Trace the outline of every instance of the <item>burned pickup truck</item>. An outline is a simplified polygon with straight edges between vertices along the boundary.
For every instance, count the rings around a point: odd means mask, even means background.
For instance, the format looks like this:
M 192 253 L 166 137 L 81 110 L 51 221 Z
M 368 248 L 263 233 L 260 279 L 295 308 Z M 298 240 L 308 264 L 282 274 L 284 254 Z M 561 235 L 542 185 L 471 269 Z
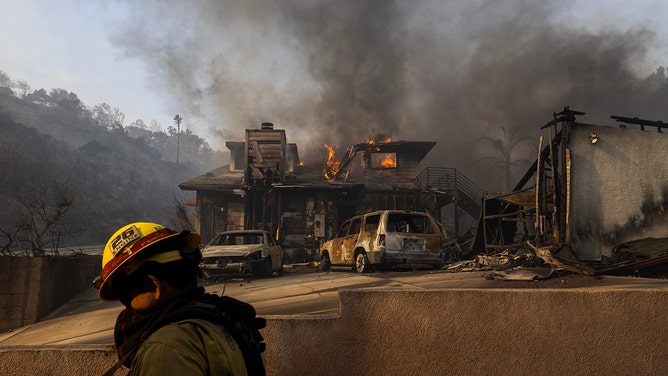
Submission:
M 420 212 L 396 210 L 382 210 L 354 217 L 344 222 L 334 238 L 324 243 L 320 248 L 320 269 L 327 272 L 333 266 L 350 266 L 354 270 L 360 273 L 368 271 L 375 267 L 389 268 L 406 267 L 416 268 L 420 267 L 439 268 L 443 267 L 445 259 L 442 246 L 445 241 L 445 232 L 429 214 Z

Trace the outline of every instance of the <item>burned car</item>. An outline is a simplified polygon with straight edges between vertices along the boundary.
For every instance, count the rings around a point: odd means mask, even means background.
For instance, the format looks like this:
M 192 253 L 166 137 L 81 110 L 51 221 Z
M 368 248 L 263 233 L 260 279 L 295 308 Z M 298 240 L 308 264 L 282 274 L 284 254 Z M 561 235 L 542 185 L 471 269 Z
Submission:
M 268 231 L 258 230 L 238 230 L 222 232 L 209 243 L 202 248 L 202 258 L 201 267 L 205 277 L 235 276 L 240 277 L 265 277 L 281 273 L 283 269 L 283 251 Z
M 353 217 L 344 222 L 334 238 L 324 243 L 320 248 L 320 270 L 327 271 L 333 266 L 350 266 L 354 270 L 361 273 L 378 266 L 387 268 L 404 267 L 418 267 L 441 268 L 444 264 L 444 254 L 441 246 L 445 241 L 445 232 L 442 228 L 429 214 L 420 212 L 396 210 L 383 210 Z

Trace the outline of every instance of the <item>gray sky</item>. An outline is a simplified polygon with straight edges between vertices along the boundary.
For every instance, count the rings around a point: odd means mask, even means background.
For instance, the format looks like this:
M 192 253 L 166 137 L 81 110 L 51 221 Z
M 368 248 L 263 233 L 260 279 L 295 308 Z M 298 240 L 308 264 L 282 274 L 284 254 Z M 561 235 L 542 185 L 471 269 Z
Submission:
M 587 93 L 553 88 L 572 74 L 587 78 L 589 74 L 581 65 L 559 71 L 542 67 L 560 59 L 559 51 L 576 46 L 579 55 L 597 55 L 589 61 L 600 71 L 606 69 L 605 60 L 620 60 L 615 66 L 641 78 L 668 64 L 668 0 L 610 0 L 536 1 L 523 0 L 387 1 L 271 1 L 267 0 L 173 1 L 0 0 L 0 69 L 15 79 L 25 80 L 35 89 L 62 88 L 75 93 L 89 106 L 104 102 L 126 113 L 126 125 L 141 117 L 148 124 L 153 118 L 165 127 L 173 124 L 174 113 L 184 117 L 184 126 L 207 139 L 214 148 L 224 148 L 224 141 L 242 139 L 244 129 L 268 120 L 289 131 L 288 141 L 301 142 L 339 138 L 339 145 L 351 144 L 382 136 L 413 140 L 437 140 L 445 150 L 454 147 L 452 134 L 438 127 L 450 127 L 468 138 L 517 121 L 512 115 L 538 103 L 545 122 L 551 112 L 569 104 L 594 114 L 601 109 L 600 119 L 610 115 L 604 105 L 587 98 Z M 532 100 L 510 98 L 512 92 L 520 96 L 529 84 Z M 606 88 L 590 94 L 600 98 Z M 557 62 L 564 67 L 573 59 Z

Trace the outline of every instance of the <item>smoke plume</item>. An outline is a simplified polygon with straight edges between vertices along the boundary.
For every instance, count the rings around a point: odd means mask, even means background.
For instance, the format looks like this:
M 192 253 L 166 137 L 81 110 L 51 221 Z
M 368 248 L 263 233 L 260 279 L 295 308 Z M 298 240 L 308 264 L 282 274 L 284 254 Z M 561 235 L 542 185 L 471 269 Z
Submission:
M 577 12 L 576 1 L 487 0 L 469 1 L 364 1 L 238 0 L 187 2 L 163 1 L 127 2 L 129 19 L 113 36 L 114 41 L 127 55 L 144 60 L 151 73 L 152 83 L 184 117 L 198 119 L 198 132 L 214 135 L 208 142 L 220 149 L 226 140 L 241 140 L 245 128 L 257 128 L 262 121 L 270 121 L 287 132 L 289 142 L 297 142 L 304 161 L 323 159 L 322 143 L 334 144 L 338 150 L 369 139 L 386 139 L 437 142 L 424 164 L 460 168 L 485 185 L 484 174 L 477 170 L 474 161 L 493 152 L 479 143 L 480 137 L 500 137 L 499 129 L 516 130 L 521 136 L 538 137 L 540 127 L 565 106 L 588 113 L 579 120 L 590 123 L 610 124 L 610 114 L 668 120 L 664 111 L 668 97 L 659 97 L 644 85 L 644 77 L 638 73 L 636 63 L 643 60 L 655 41 L 655 34 L 643 27 L 594 30 L 578 23 L 566 11 Z M 527 147 L 524 153 L 536 152 Z

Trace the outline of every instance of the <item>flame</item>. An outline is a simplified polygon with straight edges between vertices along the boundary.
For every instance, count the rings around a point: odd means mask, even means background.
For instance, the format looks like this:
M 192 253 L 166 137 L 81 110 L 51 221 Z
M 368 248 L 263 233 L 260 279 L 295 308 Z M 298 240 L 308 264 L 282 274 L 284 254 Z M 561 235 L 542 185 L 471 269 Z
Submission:
M 378 143 L 378 144 L 391 143 L 391 138 L 387 138 L 383 140 L 377 141 L 375 141 L 369 138 L 367 138 L 366 141 L 367 144 L 372 145 Z
M 298 166 L 303 167 L 304 166 L 304 162 L 302 161 L 301 160 L 298 164 Z
M 341 161 L 334 161 L 335 151 L 333 147 L 325 143 L 323 146 L 328 152 L 328 158 L 326 164 L 327 169 L 323 170 L 323 174 L 328 180 L 332 178 L 337 174 Z
M 386 168 L 395 168 L 396 166 L 396 161 L 392 156 L 392 154 L 386 154 L 385 159 L 380 163 L 381 165 L 382 166 Z

